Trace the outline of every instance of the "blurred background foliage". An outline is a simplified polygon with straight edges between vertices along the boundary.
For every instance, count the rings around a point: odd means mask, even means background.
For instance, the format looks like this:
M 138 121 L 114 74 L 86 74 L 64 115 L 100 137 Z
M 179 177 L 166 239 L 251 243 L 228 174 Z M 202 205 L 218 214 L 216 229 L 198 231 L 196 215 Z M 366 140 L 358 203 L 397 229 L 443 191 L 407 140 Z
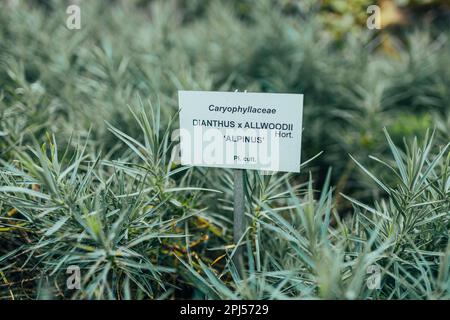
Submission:
M 0 189 L 0 278 L 2 298 L 36 298 L 36 293 L 67 297 L 72 294 L 61 289 L 65 266 L 75 261 L 87 269 L 100 265 L 100 269 L 85 279 L 87 289 L 74 295 L 78 298 L 208 297 L 213 298 L 282 298 L 300 296 L 382 298 L 430 298 L 449 297 L 448 247 L 448 153 L 440 155 L 438 164 L 431 161 L 450 140 L 450 5 L 445 0 L 353 0 L 295 1 L 291 0 L 173 1 L 140 0 L 106 1 L 7 0 L 0 3 Z M 178 89 L 305 93 L 302 155 L 304 162 L 323 151 L 300 175 L 268 179 L 251 172 L 248 183 L 255 197 L 247 206 L 252 218 L 248 238 L 249 277 L 241 280 L 229 260 L 233 252 L 230 213 L 232 195 L 231 174 L 228 170 L 182 169 L 171 161 L 167 132 L 176 128 L 177 94 Z M 378 261 L 387 275 L 382 291 L 372 292 L 362 288 L 367 261 Z M 407 192 L 391 172 L 367 156 L 390 157 L 393 150 L 382 130 L 386 126 L 393 144 L 398 145 L 402 156 L 394 158 Z M 81 6 L 81 30 L 66 29 L 66 5 L 73 3 Z M 367 6 L 374 4 L 381 6 L 382 30 L 367 30 Z M 426 176 L 430 184 L 423 189 L 405 178 L 402 160 L 409 169 L 408 175 Z M 423 163 L 417 160 L 425 153 L 416 144 L 414 136 L 434 147 Z M 390 240 L 395 228 L 407 243 L 395 243 L 392 253 Z M 384 187 L 358 166 L 349 154 L 389 187 Z M 341 195 L 376 205 L 376 209 L 358 206 Z M 291 230 L 270 211 L 275 209 L 297 229 Z M 393 218 L 402 220 L 405 213 L 418 217 L 389 225 Z M 410 234 L 416 235 L 422 227 L 425 239 L 409 239 Z M 308 229 L 303 225 L 310 215 L 318 215 Z M 427 129 L 436 130 L 433 142 L 428 141 Z M 374 221 L 359 220 L 358 216 L 374 215 Z M 319 227 L 320 219 L 330 220 L 330 226 Z M 412 210 L 426 203 L 430 206 L 422 212 Z M 47 278 L 37 288 L 35 284 L 43 273 Z M 310 204 L 306 212 L 295 203 Z M 279 256 L 278 247 L 291 254 Z M 400 194 L 403 200 L 399 208 L 396 195 Z M 328 266 L 331 257 L 341 257 Z M 63 239 L 68 245 L 54 245 Z M 323 263 L 314 260 L 323 255 Z M 387 228 L 383 234 L 376 228 Z

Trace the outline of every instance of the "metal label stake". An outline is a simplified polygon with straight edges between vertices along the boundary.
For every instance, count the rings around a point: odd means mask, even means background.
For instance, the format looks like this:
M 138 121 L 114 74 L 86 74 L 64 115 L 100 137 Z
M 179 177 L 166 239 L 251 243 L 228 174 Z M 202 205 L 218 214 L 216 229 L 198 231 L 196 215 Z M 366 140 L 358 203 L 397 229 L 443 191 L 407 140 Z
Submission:
M 269 174 L 275 171 L 290 172 L 299 172 L 299 167 L 301 151 L 301 138 L 303 99 L 303 94 L 250 93 L 235 91 L 236 92 L 180 90 L 178 94 L 179 108 L 181 164 L 193 166 L 228 168 L 228 174 L 232 173 L 234 178 L 228 177 L 228 182 L 234 190 L 228 189 L 228 197 L 233 197 L 233 219 L 233 235 L 230 243 L 233 247 L 232 252 L 227 252 L 228 257 L 227 266 L 231 263 L 242 276 L 246 276 L 248 264 L 252 255 L 250 236 L 246 238 L 249 242 L 244 241 L 250 223 L 253 219 L 251 215 L 253 200 L 251 192 L 250 174 L 245 170 L 254 170 L 263 171 L 269 169 Z M 217 130 L 224 136 L 222 140 L 204 144 L 212 138 L 216 138 Z M 265 159 L 260 158 L 254 151 L 263 151 L 270 152 Z M 214 131 L 214 136 L 205 135 L 203 129 Z M 237 130 L 230 134 L 233 128 L 242 128 L 243 133 Z M 247 208 L 250 219 L 245 218 Z M 275 160 L 277 162 L 263 163 L 268 160 Z M 214 162 L 206 161 L 206 155 Z M 245 129 L 258 130 L 249 132 Z
M 245 180 L 244 173 L 244 169 L 234 169 L 234 216 L 233 237 L 234 243 L 237 245 L 244 233 L 245 228 L 244 225 L 245 197 L 244 186 Z M 235 265 L 241 275 L 244 269 L 243 249 L 240 245 L 236 250 L 233 259 Z

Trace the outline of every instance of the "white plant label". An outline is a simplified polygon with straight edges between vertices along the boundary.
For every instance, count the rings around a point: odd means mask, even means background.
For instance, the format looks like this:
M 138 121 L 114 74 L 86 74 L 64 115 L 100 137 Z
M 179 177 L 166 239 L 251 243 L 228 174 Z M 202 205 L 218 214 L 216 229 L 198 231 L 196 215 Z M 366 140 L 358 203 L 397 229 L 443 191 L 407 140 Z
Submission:
M 303 103 L 303 94 L 287 94 L 232 92 L 179 91 L 181 164 L 185 165 L 198 166 L 236 168 L 270 171 L 300 172 L 301 142 Z

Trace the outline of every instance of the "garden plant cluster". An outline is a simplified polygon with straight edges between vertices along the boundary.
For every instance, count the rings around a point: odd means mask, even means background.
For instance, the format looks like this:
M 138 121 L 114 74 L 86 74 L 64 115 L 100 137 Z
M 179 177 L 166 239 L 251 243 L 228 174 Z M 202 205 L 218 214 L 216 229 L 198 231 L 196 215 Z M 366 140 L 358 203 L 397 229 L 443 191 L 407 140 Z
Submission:
M 67 3 L 63 1 L 0 1 L 0 299 L 403 299 L 450 299 L 450 25 L 447 14 L 435 21 L 426 18 L 379 30 L 369 30 L 356 18 L 345 33 L 330 21 L 340 21 L 339 7 L 351 2 L 365 14 L 365 1 L 323 1 L 324 9 L 314 1 L 116 1 L 80 1 L 81 27 L 78 31 L 65 28 Z M 301 174 L 277 173 L 269 176 L 250 170 L 245 173 L 245 233 L 238 243 L 233 242 L 233 172 L 229 169 L 185 167 L 175 161 L 179 141 L 172 134 L 178 127 L 178 90 L 196 90 L 304 93 Z M 68 270 L 79 269 L 80 283 L 75 289 L 68 285 Z M 243 248 L 245 264 L 243 272 L 232 261 L 238 248 Z M 446 8 L 444 2 L 434 1 L 437 8 Z

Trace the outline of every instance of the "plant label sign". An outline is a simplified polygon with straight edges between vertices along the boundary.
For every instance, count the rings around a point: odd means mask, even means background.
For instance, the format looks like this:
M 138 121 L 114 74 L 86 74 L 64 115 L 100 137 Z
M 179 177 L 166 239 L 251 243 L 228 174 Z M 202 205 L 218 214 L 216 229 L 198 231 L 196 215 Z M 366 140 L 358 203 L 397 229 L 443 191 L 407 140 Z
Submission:
M 180 147 L 182 164 L 195 166 L 220 167 L 272 171 L 299 172 L 300 168 L 303 98 L 303 94 L 287 94 L 231 92 L 185 91 L 179 91 Z

